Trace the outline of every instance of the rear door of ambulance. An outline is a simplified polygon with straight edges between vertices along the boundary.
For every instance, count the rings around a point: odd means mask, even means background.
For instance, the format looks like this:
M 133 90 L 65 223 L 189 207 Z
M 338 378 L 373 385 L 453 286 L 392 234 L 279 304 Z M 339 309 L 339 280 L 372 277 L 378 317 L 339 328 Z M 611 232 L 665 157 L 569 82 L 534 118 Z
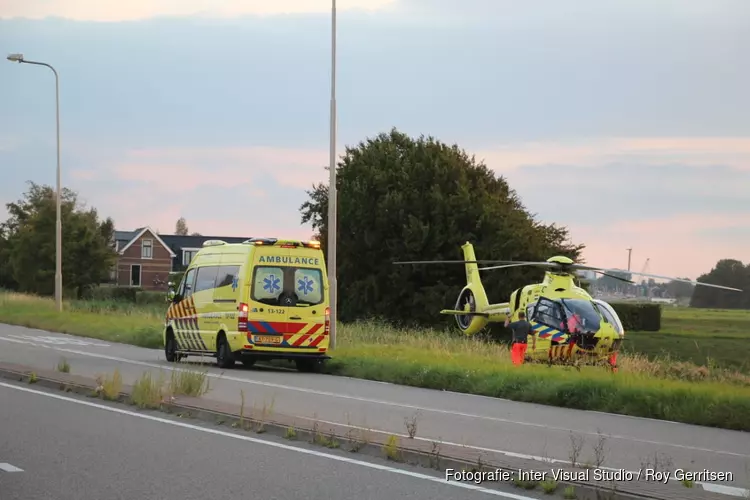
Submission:
M 329 342 L 328 332 L 326 327 L 327 309 L 328 303 L 327 298 L 326 273 L 323 255 L 319 248 L 312 248 L 301 245 L 290 249 L 289 273 L 292 280 L 292 286 L 296 299 L 296 303 L 288 307 L 288 327 L 289 337 L 287 342 L 291 348 L 296 348 L 311 354 L 320 354 L 327 350 Z
M 325 352 L 328 346 L 325 324 L 327 303 L 325 266 L 322 253 L 318 248 L 307 248 L 299 242 L 281 242 L 272 244 L 260 244 L 255 247 L 249 293 L 248 330 L 253 336 L 256 346 L 265 350 L 313 353 Z M 284 297 L 293 297 L 291 303 L 284 301 Z
M 256 348 L 263 350 L 283 347 L 287 328 L 288 315 L 287 308 L 280 305 L 279 300 L 284 292 L 285 272 L 285 262 L 289 257 L 289 249 L 274 245 L 272 241 L 260 241 L 255 243 L 255 247 L 251 255 L 250 267 L 247 279 L 248 290 L 247 295 L 248 304 L 247 325 L 247 331 Z

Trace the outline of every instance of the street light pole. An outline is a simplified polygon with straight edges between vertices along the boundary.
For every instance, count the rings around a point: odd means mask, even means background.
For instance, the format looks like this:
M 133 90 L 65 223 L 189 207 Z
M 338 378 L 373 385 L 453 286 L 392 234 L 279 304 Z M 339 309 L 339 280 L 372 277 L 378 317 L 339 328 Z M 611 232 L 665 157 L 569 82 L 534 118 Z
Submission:
M 336 134 L 337 130 L 336 109 L 336 0 L 332 0 L 331 23 L 331 87 L 330 110 L 330 146 L 328 212 L 328 242 L 327 246 L 330 295 L 330 340 L 329 349 L 333 350 L 336 346 L 337 300 L 336 236 L 337 230 L 337 196 L 336 183 Z
M 9 61 L 49 67 L 55 76 L 56 129 L 57 156 L 56 179 L 56 260 L 55 283 L 55 297 L 56 307 L 58 312 L 62 312 L 62 234 L 61 211 L 61 172 L 60 149 L 60 129 L 59 106 L 59 79 L 58 74 L 54 67 L 47 63 L 25 60 L 23 54 L 12 54 L 7 57 Z

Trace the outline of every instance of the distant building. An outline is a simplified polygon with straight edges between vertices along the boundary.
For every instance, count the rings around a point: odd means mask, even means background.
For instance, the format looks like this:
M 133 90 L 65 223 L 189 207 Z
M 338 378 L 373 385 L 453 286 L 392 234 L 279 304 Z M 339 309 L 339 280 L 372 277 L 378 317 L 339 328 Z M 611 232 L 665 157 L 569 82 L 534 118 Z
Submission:
M 169 273 L 185 270 L 206 240 L 218 239 L 231 243 L 241 243 L 251 237 L 193 236 L 170 235 L 158 234 L 149 227 L 143 227 L 132 231 L 115 231 L 114 247 L 117 253 L 117 260 L 111 275 L 112 282 L 119 286 L 130 286 L 152 291 L 167 291 Z
M 597 275 L 594 271 L 586 270 L 579 270 L 575 272 L 578 276 L 585 280 L 591 281 L 595 281 L 597 279 Z

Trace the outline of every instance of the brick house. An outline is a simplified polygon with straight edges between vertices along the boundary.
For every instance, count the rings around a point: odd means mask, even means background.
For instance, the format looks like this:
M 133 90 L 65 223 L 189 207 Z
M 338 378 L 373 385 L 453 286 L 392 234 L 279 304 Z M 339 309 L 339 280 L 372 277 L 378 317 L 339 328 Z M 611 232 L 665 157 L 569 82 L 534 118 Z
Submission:
M 140 287 L 145 290 L 166 291 L 167 287 L 168 276 L 172 269 L 172 264 L 176 254 L 159 235 L 148 227 L 144 227 L 131 232 L 115 231 L 115 249 L 117 253 L 117 260 L 114 272 L 114 280 L 117 286 L 127 286 Z
M 118 286 L 131 286 L 153 291 L 167 291 L 169 274 L 186 269 L 192 259 L 206 240 L 219 239 L 229 243 L 241 243 L 251 237 L 191 236 L 158 234 L 147 226 L 131 231 L 116 231 L 114 244 L 117 255 L 117 262 L 111 276 L 111 281 Z
M 205 236 L 159 235 L 162 239 L 174 253 L 173 261 L 171 271 L 173 272 L 184 271 L 188 266 L 195 255 L 202 247 L 204 242 L 210 240 L 218 239 L 230 244 L 235 243 L 241 243 L 251 238 L 250 236 L 246 237 Z

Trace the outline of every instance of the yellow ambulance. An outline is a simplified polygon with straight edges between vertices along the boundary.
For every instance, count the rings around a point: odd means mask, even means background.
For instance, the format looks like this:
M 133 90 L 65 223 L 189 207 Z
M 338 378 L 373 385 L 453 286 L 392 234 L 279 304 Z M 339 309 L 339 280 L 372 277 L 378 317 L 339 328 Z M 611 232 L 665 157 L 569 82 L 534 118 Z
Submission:
M 207 240 L 191 262 L 179 286 L 169 293 L 170 304 L 166 313 L 163 341 L 166 358 L 169 362 L 176 362 L 187 356 L 216 356 L 218 367 L 231 369 L 237 361 L 249 366 L 261 359 L 283 359 L 294 360 L 299 371 L 315 372 L 328 357 L 330 312 L 327 275 L 323 254 L 318 241 L 281 240 L 274 238 L 252 238 L 241 243 L 229 244 L 220 240 Z

